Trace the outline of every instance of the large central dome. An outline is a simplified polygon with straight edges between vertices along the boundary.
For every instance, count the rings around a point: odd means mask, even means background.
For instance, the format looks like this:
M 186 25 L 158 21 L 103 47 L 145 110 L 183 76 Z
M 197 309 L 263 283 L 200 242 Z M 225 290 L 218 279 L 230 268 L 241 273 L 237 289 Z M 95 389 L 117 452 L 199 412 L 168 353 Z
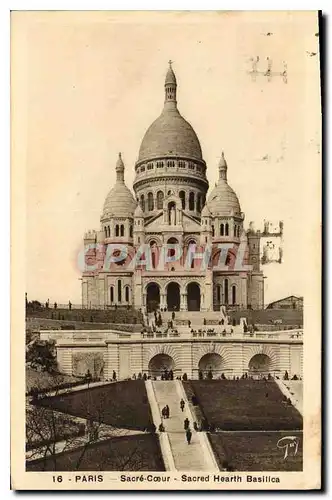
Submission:
M 139 161 L 149 159 L 156 157 L 166 157 L 172 155 L 187 157 L 202 160 L 202 153 L 200 144 L 196 134 L 192 127 L 181 115 L 177 109 L 168 109 L 166 108 L 147 130 L 142 141 L 139 152 Z
M 145 134 L 140 147 L 138 161 L 161 157 L 174 156 L 185 157 L 200 160 L 202 160 L 202 150 L 197 136 L 191 125 L 182 117 L 177 108 L 176 95 L 176 77 L 170 65 L 167 73 L 165 83 L 165 103 L 164 108 L 160 116 L 154 121 Z

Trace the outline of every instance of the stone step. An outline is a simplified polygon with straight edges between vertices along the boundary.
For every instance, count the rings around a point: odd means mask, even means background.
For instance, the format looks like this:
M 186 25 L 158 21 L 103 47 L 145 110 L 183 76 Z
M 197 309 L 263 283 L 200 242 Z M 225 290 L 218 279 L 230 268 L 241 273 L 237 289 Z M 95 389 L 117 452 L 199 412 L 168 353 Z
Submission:
M 160 414 L 163 407 L 168 404 L 170 411 L 170 417 L 167 419 L 162 419 L 164 426 L 168 436 L 174 463 L 176 470 L 181 470 L 188 471 L 192 470 L 197 471 L 205 471 L 209 469 L 206 459 L 206 452 L 202 447 L 202 443 L 198 435 L 193 429 L 192 417 L 187 404 L 183 413 L 180 407 L 181 394 L 179 391 L 178 381 L 154 381 L 153 386 L 155 397 L 159 410 Z M 186 417 L 189 419 L 192 432 L 192 437 L 191 444 L 188 445 L 184 428 L 184 421 Z

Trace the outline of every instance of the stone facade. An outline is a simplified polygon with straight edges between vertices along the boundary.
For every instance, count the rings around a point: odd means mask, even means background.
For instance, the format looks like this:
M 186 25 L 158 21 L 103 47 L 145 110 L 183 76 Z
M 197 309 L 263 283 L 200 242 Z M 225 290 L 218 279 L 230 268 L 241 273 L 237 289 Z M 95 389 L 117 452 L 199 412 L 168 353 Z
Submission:
M 214 338 L 194 338 L 186 328 L 177 339 L 167 335 L 159 338 L 155 335 L 150 338 L 144 338 L 139 334 L 127 334 L 109 331 L 89 331 L 71 332 L 47 331 L 41 332 L 41 339 L 52 339 L 56 341 L 57 355 L 60 371 L 69 374 L 85 374 L 87 370 L 103 379 L 111 379 L 114 371 L 120 379 L 130 378 L 140 373 L 159 377 L 165 368 L 173 370 L 175 376 L 183 376 L 185 372 L 189 378 L 199 378 L 199 370 L 205 374 L 210 369 L 216 379 L 223 373 L 228 377 L 240 377 L 246 373 L 260 376 L 270 374 L 281 378 L 287 370 L 289 376 L 303 377 L 303 329 L 274 332 L 261 332 L 245 334 L 236 328 L 232 334 L 228 333 L 224 336 L 216 333 Z
M 196 133 L 178 111 L 176 96 L 177 84 L 175 74 L 170 66 L 166 75 L 164 107 L 161 114 L 149 128 L 144 136 L 135 167 L 134 196 L 124 183 L 124 164 L 120 154 L 116 166 L 116 183 L 107 196 L 102 213 L 100 230 L 87 232 L 84 239 L 85 253 L 93 265 L 87 265 L 82 276 L 82 302 L 84 307 L 103 307 L 130 306 L 151 310 L 159 307 L 171 310 L 199 310 L 204 311 L 219 310 L 224 306 L 239 308 L 262 308 L 264 304 L 264 287 L 263 274 L 260 268 L 260 233 L 251 226 L 245 231 L 244 224 L 245 215 L 241 210 L 237 195 L 227 183 L 227 164 L 223 153 L 219 163 L 219 181 L 207 198 L 209 185 L 206 175 L 207 168 Z M 151 266 L 131 266 L 143 245 L 149 245 Z M 211 255 L 206 268 L 202 267 L 202 256 L 207 248 L 211 248 Z M 127 249 L 122 259 L 114 260 L 116 246 Z M 181 249 L 182 256 L 172 261 L 172 253 L 176 252 L 171 245 L 178 245 Z M 190 253 L 194 258 L 192 263 L 189 257 Z

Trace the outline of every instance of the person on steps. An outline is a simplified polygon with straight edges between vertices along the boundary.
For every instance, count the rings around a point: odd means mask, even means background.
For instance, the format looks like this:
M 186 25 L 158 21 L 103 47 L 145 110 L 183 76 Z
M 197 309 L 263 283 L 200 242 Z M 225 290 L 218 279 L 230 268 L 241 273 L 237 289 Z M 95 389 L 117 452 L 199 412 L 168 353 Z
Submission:
M 190 423 L 188 418 L 187 417 L 184 421 L 184 429 L 186 430 L 190 429 L 189 428 Z
M 188 445 L 190 444 L 192 436 L 192 433 L 189 427 L 186 431 L 186 437 Z
M 184 411 L 185 403 L 183 399 L 182 398 L 180 402 L 180 406 L 182 413 Z

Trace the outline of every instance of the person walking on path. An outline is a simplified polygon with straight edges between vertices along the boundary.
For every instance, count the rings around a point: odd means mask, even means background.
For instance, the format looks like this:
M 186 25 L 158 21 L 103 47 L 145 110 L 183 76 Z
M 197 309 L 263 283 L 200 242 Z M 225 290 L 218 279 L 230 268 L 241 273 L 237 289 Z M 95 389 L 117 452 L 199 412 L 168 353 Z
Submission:
M 170 410 L 168 405 L 167 404 L 165 408 L 166 412 L 166 418 L 168 419 L 170 416 Z
M 182 413 L 184 411 L 185 403 L 183 399 L 182 398 L 180 402 L 180 406 Z
M 188 418 L 187 417 L 184 421 L 184 429 L 186 430 L 190 429 L 189 428 L 190 423 Z
M 188 428 L 186 431 L 186 437 L 188 445 L 190 444 L 192 436 L 192 433 L 189 427 Z

